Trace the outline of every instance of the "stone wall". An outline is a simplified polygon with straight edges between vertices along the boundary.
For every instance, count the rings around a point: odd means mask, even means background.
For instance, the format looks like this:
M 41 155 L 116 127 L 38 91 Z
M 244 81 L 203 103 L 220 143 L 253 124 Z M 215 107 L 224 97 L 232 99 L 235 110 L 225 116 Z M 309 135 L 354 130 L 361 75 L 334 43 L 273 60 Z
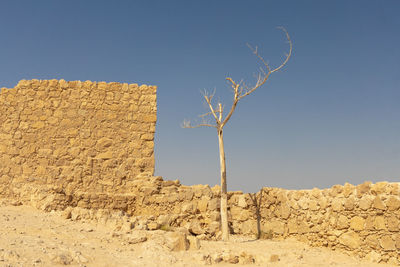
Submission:
M 271 238 L 275 239 L 294 238 L 314 246 L 340 250 L 372 261 L 396 264 L 400 263 L 400 230 L 399 226 L 400 212 L 400 184 L 383 182 L 375 184 L 368 182 L 355 186 L 348 184 L 335 186 L 329 189 L 297 190 L 288 190 L 277 188 L 264 188 L 256 194 L 244 194 L 240 192 L 228 192 L 229 220 L 232 234 L 256 235 L 259 228 L 262 238 Z M 93 210 L 106 209 L 123 210 L 130 218 L 130 225 L 135 228 L 152 230 L 176 227 L 185 227 L 192 234 L 201 239 L 220 239 L 219 222 L 220 186 L 210 187 L 206 185 L 184 186 L 177 181 L 165 181 L 160 177 L 144 177 L 136 180 L 130 189 L 130 193 L 115 195 L 83 193 L 72 200 L 63 193 L 42 195 L 35 193 L 31 201 L 37 207 L 48 210 L 63 209 L 72 205 L 75 218 L 93 219 L 98 217 Z M 118 226 L 123 227 L 124 220 Z
M 138 175 L 151 176 L 154 172 L 154 137 L 156 118 L 156 86 L 85 81 L 87 82 L 58 80 L 21 80 L 15 88 L 2 88 L 0 94 L 0 195 L 16 195 L 40 188 L 45 191 L 49 189 L 72 196 L 81 192 L 113 193 L 123 192 Z
M 378 262 L 382 261 L 396 264 L 400 262 L 400 227 L 399 223 L 400 217 L 400 187 L 398 183 L 392 183 L 382 182 L 374 184 L 368 182 L 355 186 L 349 184 L 337 185 L 329 189 L 297 190 L 287 190 L 276 188 L 265 188 L 257 194 L 259 202 L 259 220 L 262 233 L 280 238 L 294 237 L 315 246 L 337 249 Z M 257 226 L 256 209 L 249 194 L 238 194 L 231 197 L 230 201 L 233 232 L 255 233 Z

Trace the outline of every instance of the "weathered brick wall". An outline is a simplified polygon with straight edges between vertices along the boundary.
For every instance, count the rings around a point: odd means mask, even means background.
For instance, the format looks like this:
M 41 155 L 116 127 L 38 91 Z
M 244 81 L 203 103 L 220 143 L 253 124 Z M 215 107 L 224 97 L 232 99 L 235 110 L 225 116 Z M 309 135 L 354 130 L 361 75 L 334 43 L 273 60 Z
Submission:
M 8 195 L 21 193 L 22 188 L 49 188 L 70 195 L 78 191 L 104 193 L 123 192 L 138 175 L 151 176 L 154 172 L 154 137 L 156 118 L 156 86 L 99 82 L 89 82 L 54 80 L 21 80 L 15 88 L 2 88 L 0 95 L 0 194 Z

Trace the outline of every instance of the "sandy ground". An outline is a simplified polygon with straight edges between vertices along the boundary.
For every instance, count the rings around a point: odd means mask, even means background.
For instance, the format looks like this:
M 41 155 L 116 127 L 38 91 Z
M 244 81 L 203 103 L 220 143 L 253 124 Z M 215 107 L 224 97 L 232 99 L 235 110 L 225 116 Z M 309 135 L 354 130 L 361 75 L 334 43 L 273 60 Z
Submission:
M 113 232 L 102 225 L 97 225 L 93 222 L 72 221 L 62 218 L 58 212 L 45 213 L 28 206 L 12 206 L 3 203 L 0 207 L 0 266 L 91 266 L 96 267 L 107 266 L 202 266 L 212 263 L 218 266 L 231 266 L 235 265 L 248 266 L 345 266 L 374 267 L 392 266 L 385 264 L 369 263 L 350 256 L 323 248 L 311 248 L 304 244 L 296 241 L 251 240 L 245 237 L 232 237 L 230 242 L 200 241 L 200 250 L 192 250 L 176 252 L 169 251 L 161 242 L 164 231 L 145 231 L 148 237 L 147 241 L 135 244 L 130 244 L 124 235 Z M 246 255 L 253 259 L 256 263 L 246 264 L 230 264 L 223 261 L 215 264 L 215 260 L 230 256 Z

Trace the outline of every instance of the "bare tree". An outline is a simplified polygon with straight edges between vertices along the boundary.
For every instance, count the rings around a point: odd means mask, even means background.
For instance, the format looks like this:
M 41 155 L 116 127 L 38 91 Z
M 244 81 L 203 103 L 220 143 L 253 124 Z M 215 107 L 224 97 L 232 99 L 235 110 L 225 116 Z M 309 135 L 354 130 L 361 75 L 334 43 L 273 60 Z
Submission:
M 212 100 L 215 94 L 215 91 L 211 94 L 204 90 L 203 96 L 209 108 L 210 112 L 204 114 L 199 116 L 202 120 L 202 122 L 196 125 L 192 125 L 190 121 L 184 120 L 183 124 L 183 128 L 195 128 L 203 126 L 217 128 L 219 146 L 220 162 L 221 188 L 221 203 L 220 207 L 221 217 L 222 240 L 227 241 L 229 238 L 228 219 L 227 210 L 227 193 L 226 170 L 225 154 L 224 150 L 223 133 L 223 129 L 233 114 L 240 100 L 254 92 L 258 88 L 265 84 L 271 74 L 283 68 L 287 63 L 291 56 L 292 50 L 292 42 L 286 29 L 282 27 L 278 27 L 285 33 L 289 46 L 289 52 L 285 54 L 285 58 L 281 64 L 275 68 L 271 68 L 270 66 L 260 55 L 257 47 L 248 46 L 261 62 L 262 66 L 256 78 L 255 86 L 248 86 L 243 80 L 239 82 L 234 81 L 232 78 L 228 77 L 226 79 L 230 84 L 233 89 L 233 101 L 230 109 L 226 116 L 224 116 L 224 106 L 219 102 L 215 105 L 213 105 Z M 210 117 L 215 121 L 215 123 L 211 123 L 206 119 Z

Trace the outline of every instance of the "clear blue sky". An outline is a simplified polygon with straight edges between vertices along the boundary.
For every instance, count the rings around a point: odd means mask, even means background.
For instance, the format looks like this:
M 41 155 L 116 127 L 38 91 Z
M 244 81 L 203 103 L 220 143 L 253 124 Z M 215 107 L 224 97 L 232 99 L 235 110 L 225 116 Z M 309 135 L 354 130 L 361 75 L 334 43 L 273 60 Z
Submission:
M 262 186 L 297 188 L 327 187 L 348 182 L 356 184 L 366 181 L 400 181 L 400 0 L 372 1 L 188 1 L 53 1 L 35 1 L 1 0 L 0 5 L 0 87 L 14 87 L 20 79 L 53 79 L 134 82 L 158 85 L 158 118 L 155 141 L 156 174 L 168 179 L 180 179 L 183 184 L 219 184 L 219 163 L 216 131 L 212 128 L 182 129 L 180 125 L 184 118 L 191 119 L 206 111 L 200 92 L 204 89 L 217 89 L 217 98 L 229 105 L 232 97 L 229 85 L 225 81 L 225 76 L 250 81 L 259 65 L 245 44 L 259 45 L 260 53 L 273 65 L 279 64 L 287 47 L 282 33 L 275 27 L 285 26 L 293 39 L 294 50 L 292 58 L 284 70 L 274 74 L 268 83 L 240 102 L 235 114 L 225 129 L 225 140 L 229 190 L 257 191 Z

